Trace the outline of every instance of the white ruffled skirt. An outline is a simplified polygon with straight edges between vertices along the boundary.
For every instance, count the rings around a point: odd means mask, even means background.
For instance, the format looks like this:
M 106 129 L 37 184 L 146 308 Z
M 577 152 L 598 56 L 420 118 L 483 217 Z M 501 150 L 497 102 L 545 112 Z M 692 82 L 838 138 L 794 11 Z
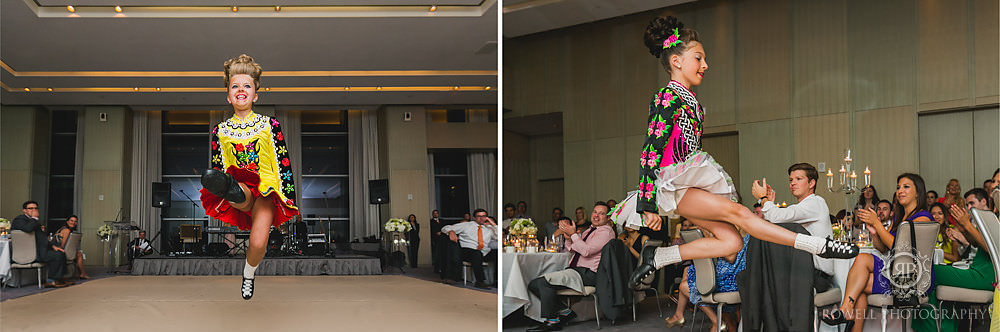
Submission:
M 716 161 L 707 152 L 699 151 L 683 162 L 663 167 L 657 170 L 654 185 L 656 189 L 656 203 L 660 215 L 665 215 L 671 218 L 679 218 L 675 213 L 678 204 L 688 188 L 698 188 L 714 194 L 720 195 L 734 201 L 738 200 L 736 189 L 732 179 Z M 636 212 L 637 198 L 638 191 L 632 191 L 611 211 L 611 219 L 618 225 L 622 225 L 634 229 L 638 229 L 643 226 L 642 215 Z

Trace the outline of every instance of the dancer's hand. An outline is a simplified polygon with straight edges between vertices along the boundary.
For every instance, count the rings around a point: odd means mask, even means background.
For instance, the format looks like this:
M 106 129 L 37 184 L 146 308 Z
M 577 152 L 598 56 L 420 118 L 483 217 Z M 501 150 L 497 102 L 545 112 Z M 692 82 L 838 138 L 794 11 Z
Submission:
M 449 239 L 453 242 L 458 242 L 458 238 L 457 234 L 453 231 L 450 231 L 449 234 Z
M 660 217 L 657 213 L 645 211 L 643 213 L 643 221 L 646 226 L 655 231 L 659 231 L 661 228 L 662 221 Z

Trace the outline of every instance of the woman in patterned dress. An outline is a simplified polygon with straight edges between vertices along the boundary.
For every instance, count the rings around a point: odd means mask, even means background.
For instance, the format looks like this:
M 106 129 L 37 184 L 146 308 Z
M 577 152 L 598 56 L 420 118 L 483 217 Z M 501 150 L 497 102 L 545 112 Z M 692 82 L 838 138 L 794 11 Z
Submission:
M 211 168 L 204 172 L 201 179 L 203 186 L 201 199 L 207 215 L 242 229 L 251 231 L 241 287 L 241 294 L 244 299 L 250 299 L 253 295 L 255 271 L 264 256 L 271 226 L 278 226 L 299 213 L 294 201 L 296 197 L 292 171 L 285 140 L 276 118 L 253 113 L 252 106 L 258 97 L 259 81 L 262 69 L 251 57 L 244 54 L 225 62 L 225 81 L 228 92 L 227 100 L 233 107 L 235 114 L 212 129 Z
M 649 274 L 664 266 L 690 259 L 723 257 L 736 253 L 742 248 L 743 241 L 734 224 L 758 239 L 790 246 L 827 258 L 848 258 L 856 256 L 859 250 L 856 246 L 790 231 L 759 218 L 745 207 L 735 202 L 736 191 L 731 178 L 711 156 L 699 149 L 705 111 L 689 88 L 700 85 L 707 68 L 706 53 L 695 30 L 687 29 L 674 17 L 658 17 L 649 24 L 644 34 L 644 41 L 651 54 L 657 57 L 666 70 L 669 82 L 653 96 L 649 109 L 648 132 L 642 149 L 639 190 L 632 193 L 612 211 L 612 219 L 637 229 L 643 225 L 659 231 L 661 224 L 661 213 L 672 217 L 683 216 L 714 234 L 715 238 L 704 238 L 681 245 L 657 248 L 646 247 L 641 254 L 642 263 L 630 277 L 629 286 L 634 287 Z

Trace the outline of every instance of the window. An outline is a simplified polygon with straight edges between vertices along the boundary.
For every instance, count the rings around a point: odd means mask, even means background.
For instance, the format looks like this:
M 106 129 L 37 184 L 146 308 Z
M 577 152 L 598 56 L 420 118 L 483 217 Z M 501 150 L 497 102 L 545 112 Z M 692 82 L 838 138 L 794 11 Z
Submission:
M 179 248 L 179 226 L 183 224 L 193 224 L 204 225 L 208 218 L 201 206 L 200 195 L 200 173 L 209 167 L 210 145 L 210 111 L 163 111 L 162 132 L 162 181 L 171 184 L 171 205 L 161 211 L 162 219 L 161 231 L 164 235 L 163 251 L 172 251 Z
M 307 222 L 310 233 L 322 233 L 324 227 L 333 233 L 333 237 L 339 241 L 347 241 L 350 233 L 349 173 L 348 135 L 346 121 L 347 112 L 342 110 L 332 111 L 301 111 L 302 122 L 301 149 L 301 165 L 297 166 L 297 171 L 301 172 L 302 182 L 296 186 L 301 197 L 299 204 L 300 212 L 304 213 L 303 220 Z M 315 222 L 322 219 L 328 222 L 325 226 Z
M 434 123 L 460 123 L 497 122 L 498 114 L 496 108 L 470 108 L 466 109 L 430 109 L 426 110 L 428 121 Z
M 433 151 L 434 163 L 435 195 L 438 209 L 442 220 L 451 221 L 460 221 L 465 213 L 472 213 L 469 209 L 469 193 L 467 171 L 467 153 L 463 151 Z
M 47 230 L 54 231 L 61 227 L 67 218 L 73 214 L 75 193 L 74 180 L 77 143 L 77 111 L 53 111 L 51 126 L 51 155 L 50 160 L 47 210 L 45 214 L 47 218 Z

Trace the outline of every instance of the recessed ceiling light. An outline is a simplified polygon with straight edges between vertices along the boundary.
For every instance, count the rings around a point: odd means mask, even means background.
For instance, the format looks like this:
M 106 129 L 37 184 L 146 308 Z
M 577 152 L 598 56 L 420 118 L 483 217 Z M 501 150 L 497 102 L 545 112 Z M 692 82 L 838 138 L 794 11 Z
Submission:
M 67 5 L 69 6 L 66 6 L 66 9 L 70 12 L 72 13 L 76 11 L 75 7 L 71 5 Z
M 270 91 L 270 88 L 268 87 L 264 89 L 266 90 L 264 91 Z
M 436 5 L 432 5 L 429 10 L 431 12 L 435 12 L 437 10 L 437 6 Z
M 162 89 L 158 87 L 156 88 L 155 89 L 156 92 L 160 92 L 161 90 Z
M 280 5 L 276 5 L 275 7 L 274 5 L 274 11 L 276 12 L 280 12 L 281 8 L 281 6 Z
M 52 92 L 53 90 L 53 88 L 49 87 L 51 88 L 47 88 L 47 91 Z
M 344 90 L 350 90 L 350 87 L 344 87 Z
M 123 11 L 121 7 L 117 5 L 116 5 L 114 9 L 115 11 L 116 12 L 121 13 Z
M 134 87 L 133 90 L 134 91 L 139 91 L 139 88 L 138 87 Z
M 455 86 L 453 89 L 457 91 L 458 89 L 459 91 L 459 86 Z
M 491 90 L 492 87 L 491 86 L 487 86 L 483 89 L 487 90 Z
M 26 87 L 25 86 L 24 91 L 29 92 L 30 92 L 30 88 Z
M 231 9 L 233 13 L 238 12 L 238 7 L 236 6 L 232 6 Z
M 380 86 L 376 87 L 376 90 L 382 90 L 382 88 L 383 87 Z

